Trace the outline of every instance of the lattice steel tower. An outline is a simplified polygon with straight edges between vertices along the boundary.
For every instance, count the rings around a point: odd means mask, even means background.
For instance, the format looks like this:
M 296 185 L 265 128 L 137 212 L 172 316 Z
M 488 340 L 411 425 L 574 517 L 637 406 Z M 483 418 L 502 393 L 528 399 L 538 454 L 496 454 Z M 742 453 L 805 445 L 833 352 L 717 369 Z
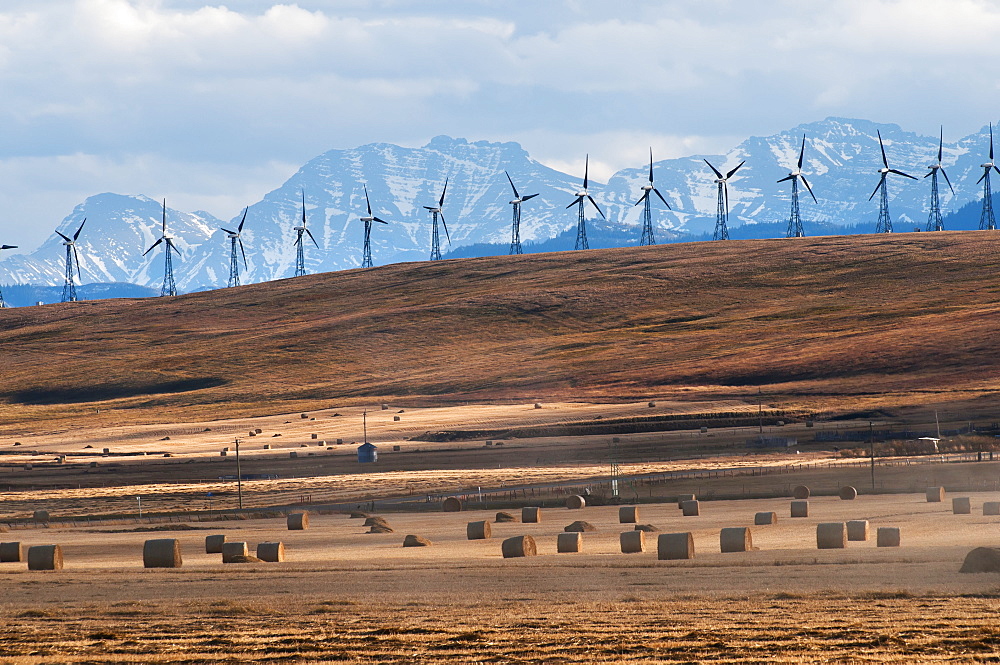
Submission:
M 717 177 L 715 181 L 717 185 L 717 216 L 715 230 L 713 237 L 714 240 L 729 240 L 728 223 L 729 210 L 728 195 L 728 180 L 745 164 L 745 160 L 741 162 L 724 176 L 718 169 L 705 159 L 705 163 L 710 167 Z
M 574 249 L 579 250 L 589 249 L 586 231 L 586 223 L 585 208 L 587 200 L 594 205 L 601 217 L 607 219 L 593 198 L 588 192 L 589 154 L 586 157 L 585 168 L 585 172 L 582 189 L 576 193 L 576 198 L 572 203 L 567 206 L 567 209 L 576 205 L 578 209 L 577 237 Z
M 928 167 L 929 171 L 923 178 L 931 177 L 931 187 L 930 210 L 926 230 L 929 231 L 944 231 L 943 219 L 941 210 L 938 186 L 938 171 L 944 176 L 946 181 L 954 196 L 954 191 L 946 172 L 942 164 L 943 148 L 943 125 L 941 131 L 937 163 Z
M 514 199 L 509 202 L 512 206 L 512 231 L 511 242 L 509 250 L 509 255 L 519 255 L 523 253 L 522 248 L 519 229 L 521 220 L 521 204 L 526 201 L 539 195 L 537 194 L 532 194 L 524 196 L 520 196 L 509 174 L 505 171 L 507 177 L 514 195 Z
M 301 193 L 302 199 L 302 205 L 301 222 L 299 226 L 292 227 L 297 233 L 295 242 L 296 250 L 296 264 L 294 276 L 297 277 L 306 275 L 303 235 L 307 235 L 319 250 L 319 246 L 307 226 L 304 196 L 304 188 Z
M 369 197 L 365 184 L 364 191 L 366 200 L 367 212 L 367 216 L 360 218 L 364 225 L 364 236 L 362 268 L 368 268 L 373 267 L 370 242 L 371 231 L 373 222 L 386 224 L 389 223 L 373 215 Z
M 436 261 L 442 259 L 440 248 L 439 233 L 438 223 L 439 219 L 443 227 L 450 246 L 450 236 L 443 213 L 443 202 L 445 198 L 448 182 L 447 177 L 437 207 L 427 206 L 422 206 L 432 214 L 431 254 L 430 255 L 430 261 Z
M 248 208 L 245 209 L 242 219 L 236 231 L 234 231 L 224 228 L 220 229 L 226 233 L 231 243 L 230 260 L 230 272 L 229 276 L 228 287 L 240 286 L 239 255 L 237 252 L 237 245 L 242 255 L 245 268 L 247 265 L 245 252 L 241 238 L 241 234 L 247 217 Z
M 82 280 L 82 276 L 80 270 L 79 258 L 76 246 L 76 242 L 79 237 L 85 223 L 87 219 L 84 219 L 77 231 L 71 238 L 58 231 L 55 232 L 63 239 L 63 243 L 66 249 L 65 268 L 65 278 L 61 301 L 64 302 L 74 302 L 78 300 L 77 295 L 74 274 Z
M 4 299 L 1 290 L 0 293 L 0 309 L 8 307 Z M 0 245 L 0 251 L 17 248 L 19 246 L 5 245 Z
M 889 168 L 883 142 L 880 135 L 880 131 L 877 129 L 877 133 L 880 146 L 883 167 L 879 169 L 880 179 L 878 184 L 869 197 L 869 201 L 873 198 L 876 193 L 880 193 L 880 201 L 879 216 L 876 229 L 876 233 L 893 233 L 891 218 L 889 213 L 887 189 L 887 175 L 894 174 L 915 180 L 917 178 L 898 170 Z
M 671 208 L 663 196 L 654 186 L 653 171 L 653 161 L 652 150 L 650 147 L 650 160 L 648 180 L 648 184 L 642 186 L 643 193 L 641 197 L 634 205 L 644 204 L 642 215 L 643 223 L 643 228 L 640 240 L 640 246 L 648 246 L 656 244 L 654 234 L 651 216 L 651 201 L 650 192 L 655 193 L 666 206 L 669 211 Z
M 160 295 L 163 296 L 173 296 L 177 295 L 172 263 L 172 251 L 176 251 L 180 257 L 180 252 L 174 244 L 171 237 L 167 235 L 166 222 L 166 207 L 164 198 L 162 212 L 162 232 L 160 237 L 142 254 L 145 256 L 156 247 L 162 243 L 164 244 L 165 257 L 164 261 L 164 277 Z
M 1000 171 L 993 162 L 994 155 L 992 126 L 990 122 L 990 136 L 989 161 L 981 165 L 984 169 L 984 173 L 978 182 L 983 182 L 983 202 L 979 228 L 982 230 L 996 230 L 996 225 L 992 203 L 992 195 L 990 178 L 992 170 Z
M 805 134 L 802 141 L 796 169 L 783 178 L 777 181 L 779 183 L 787 181 L 791 181 L 792 185 L 792 193 L 791 208 L 789 222 L 786 234 L 786 238 L 792 238 L 805 237 L 800 215 L 798 184 L 800 179 L 813 198 L 814 202 L 818 202 L 811 188 L 802 171 L 802 167 L 804 155 L 805 139 Z

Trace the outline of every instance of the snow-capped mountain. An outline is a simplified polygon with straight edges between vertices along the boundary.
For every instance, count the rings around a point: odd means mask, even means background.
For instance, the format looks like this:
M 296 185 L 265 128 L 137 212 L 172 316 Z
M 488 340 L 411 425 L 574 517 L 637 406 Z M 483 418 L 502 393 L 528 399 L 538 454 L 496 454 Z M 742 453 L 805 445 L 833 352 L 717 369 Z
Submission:
M 372 251 L 375 264 L 427 259 L 430 252 L 430 215 L 422 206 L 436 204 L 446 178 L 450 181 L 444 207 L 452 248 L 484 242 L 504 245 L 510 241 L 511 191 L 503 170 L 509 171 L 521 194 L 541 194 L 523 205 L 521 241 L 542 242 L 576 226 L 576 211 L 568 210 L 583 174 L 564 174 L 536 162 L 516 143 L 471 142 L 442 136 L 417 149 L 375 143 L 348 150 L 331 150 L 308 162 L 286 182 L 249 207 L 243 235 L 248 265 L 241 279 L 246 284 L 291 276 L 295 265 L 294 228 L 301 220 L 303 191 L 308 225 L 319 246 L 306 245 L 306 263 L 309 273 L 352 268 L 361 264 L 363 225 L 358 219 L 365 210 L 363 184 L 367 186 L 374 214 L 390 222 L 372 230 Z M 701 155 L 654 162 L 655 183 L 674 210 L 668 211 L 654 198 L 654 218 L 660 239 L 667 233 L 709 234 L 715 225 L 716 186 L 705 157 L 722 171 L 747 161 L 730 182 L 731 226 L 787 221 L 790 204 L 790 183 L 776 183 L 794 167 L 803 133 L 806 137 L 805 171 L 819 203 L 801 189 L 801 212 L 808 233 L 810 221 L 846 226 L 877 220 L 878 200 L 869 201 L 881 164 L 876 129 L 882 133 L 890 166 L 918 177 L 919 181 L 890 176 L 890 206 L 896 230 L 907 231 L 926 225 L 930 181 L 921 179 L 937 155 L 938 136 L 910 133 L 895 125 L 830 117 L 767 137 L 750 137 L 724 155 Z M 128 282 L 159 288 L 164 260 L 159 248 L 144 258 L 141 253 L 159 237 L 161 204 L 145 197 L 102 194 L 82 202 L 58 228 L 71 236 L 85 217 L 88 221 L 78 243 L 84 282 Z M 185 213 L 167 209 L 168 230 L 183 254 L 174 264 L 178 288 L 185 291 L 226 285 L 229 267 L 229 243 L 220 227 L 239 224 L 240 210 L 226 223 L 204 212 Z M 978 181 L 989 146 L 986 126 L 979 132 L 944 145 L 944 163 L 955 193 L 941 180 L 941 201 L 946 213 L 982 196 Z M 606 186 L 591 180 L 590 192 L 606 212 L 610 225 L 632 230 L 638 240 L 641 208 L 634 205 L 648 176 L 648 163 L 616 172 Z M 64 247 L 56 235 L 29 255 L 13 255 L 0 262 L 0 283 L 61 284 L 64 273 Z M 442 251 L 450 248 L 442 231 Z

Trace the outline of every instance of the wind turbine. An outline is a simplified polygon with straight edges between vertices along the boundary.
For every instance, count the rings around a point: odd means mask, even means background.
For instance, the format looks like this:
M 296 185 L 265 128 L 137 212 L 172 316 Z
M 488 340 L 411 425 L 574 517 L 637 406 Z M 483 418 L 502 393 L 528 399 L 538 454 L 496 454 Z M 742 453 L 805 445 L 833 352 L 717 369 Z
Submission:
M 295 242 L 296 250 L 296 265 L 294 275 L 297 277 L 306 275 L 303 235 L 307 235 L 319 250 L 319 245 L 307 227 L 304 193 L 304 188 L 302 191 L 302 216 L 300 225 L 293 227 L 297 234 Z
M 231 243 L 230 264 L 230 273 L 228 287 L 240 286 L 239 266 L 237 250 L 237 244 L 243 257 L 243 263 L 245 268 L 247 265 L 245 252 L 241 238 L 241 234 L 247 217 L 248 208 L 245 208 L 244 214 L 241 221 L 238 226 L 237 230 L 233 231 L 225 228 L 221 228 L 227 235 Z
M 142 254 L 145 256 L 163 242 L 165 249 L 164 278 L 160 296 L 177 296 L 172 264 L 172 251 L 176 251 L 179 257 L 181 253 L 174 244 L 171 237 L 167 235 L 166 220 L 165 198 L 163 202 L 162 223 L 162 231 L 161 236 Z
M 990 178 L 991 170 L 995 170 L 1000 174 L 1000 169 L 993 163 L 994 151 L 992 129 L 992 125 L 990 122 L 990 138 L 989 161 L 981 165 L 985 172 L 978 182 L 984 182 L 983 203 L 980 224 L 980 230 L 996 230 L 996 225 L 993 212 L 992 203 L 992 195 Z
M 509 202 L 513 207 L 512 232 L 512 238 L 509 253 L 509 255 L 522 254 L 522 249 L 519 230 L 521 218 L 521 204 L 526 201 L 539 195 L 533 194 L 520 196 L 508 172 L 504 171 L 507 177 L 513 191 L 514 199 Z
M 74 262 L 76 266 L 76 275 L 82 280 L 79 258 L 76 247 L 76 241 L 79 237 L 86 221 L 86 217 L 75 234 L 70 238 L 57 230 L 56 232 L 63 240 L 63 244 L 66 248 L 65 273 L 65 279 L 61 302 L 73 302 L 77 301 L 77 295 L 74 277 Z
M 586 155 L 585 172 L 582 189 L 576 193 L 576 198 L 572 203 L 567 206 L 567 209 L 574 205 L 578 205 L 578 221 L 577 236 L 575 246 L 575 250 L 589 249 L 586 233 L 586 227 L 585 206 L 588 199 L 597 210 L 603 219 L 607 219 L 593 198 L 588 192 L 589 154 Z
M 877 224 L 876 233 L 893 233 L 892 224 L 888 206 L 887 185 L 887 175 L 891 173 L 895 174 L 916 180 L 916 178 L 910 175 L 894 169 L 889 168 L 883 142 L 880 135 L 880 130 L 877 131 L 880 146 L 883 164 L 883 168 L 879 169 L 880 177 L 879 183 L 869 198 L 869 202 L 881 189 L 879 217 Z
M 805 142 L 805 135 L 803 135 L 802 143 L 796 169 L 783 178 L 777 181 L 779 183 L 787 181 L 792 181 L 792 199 L 790 217 L 786 237 L 791 238 L 804 237 L 804 233 L 799 211 L 799 204 L 798 183 L 800 179 L 809 192 L 816 203 L 818 203 L 814 194 L 802 171 Z
M 422 206 L 432 213 L 432 243 L 430 261 L 442 260 L 440 248 L 438 224 L 439 216 L 450 246 L 450 238 L 443 213 L 443 205 L 448 183 L 447 177 L 437 207 Z
M 15 246 L 3 244 L 4 245 L 0 245 L 0 251 L 5 250 L 17 248 L 19 246 Z M 0 309 L 7 308 L 7 304 L 5 302 L 3 298 L 2 292 L 0 292 Z
M 373 215 L 369 197 L 367 191 L 366 185 L 364 185 L 367 209 L 367 216 L 359 218 L 365 224 L 364 231 L 364 239 L 362 268 L 368 268 L 373 267 L 371 254 L 370 239 L 372 224 L 374 222 L 385 224 L 389 223 Z
M 717 217 L 715 230 L 713 240 L 729 240 L 728 223 L 729 210 L 728 193 L 728 180 L 744 165 L 746 160 L 742 161 L 724 176 L 721 172 L 706 159 L 704 159 L 705 163 L 710 167 L 717 177 L 715 181 L 717 185 Z
M 641 203 L 644 203 L 643 214 L 643 229 L 640 241 L 640 246 L 647 246 L 656 244 L 654 236 L 651 218 L 651 211 L 650 207 L 651 201 L 650 192 L 655 193 L 666 206 L 669 211 L 671 208 L 663 196 L 654 186 L 652 149 L 650 147 L 650 161 L 648 181 L 647 185 L 642 186 L 643 193 L 641 197 L 634 205 L 637 206 Z
M 943 148 L 943 127 L 942 125 L 939 143 L 939 147 L 937 163 L 929 166 L 929 171 L 923 178 L 931 177 L 931 197 L 930 210 L 926 230 L 929 231 L 940 231 L 944 230 L 938 190 L 938 172 L 940 171 L 944 177 L 953 195 L 954 195 L 954 190 L 946 173 L 942 164 Z

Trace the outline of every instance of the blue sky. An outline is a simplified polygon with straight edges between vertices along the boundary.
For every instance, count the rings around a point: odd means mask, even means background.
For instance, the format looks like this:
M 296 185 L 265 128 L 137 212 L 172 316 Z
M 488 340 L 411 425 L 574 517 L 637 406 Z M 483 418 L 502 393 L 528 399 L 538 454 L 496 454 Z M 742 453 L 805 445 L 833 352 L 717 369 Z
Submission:
M 580 169 L 586 151 L 599 180 L 624 167 L 643 163 L 651 144 L 658 159 L 723 151 L 750 135 L 764 135 L 831 115 L 868 118 L 932 136 L 944 122 L 946 138 L 972 133 L 998 114 L 1000 91 L 992 63 L 997 56 L 994 35 L 1000 34 L 1000 3 L 965 0 L 831 0 L 821 3 L 774 0 L 568 0 L 536 1 L 362 0 L 278 2 L 270 0 L 233 0 L 228 4 L 188 0 L 7 0 L 0 4 L 0 242 L 34 248 L 86 196 L 107 191 L 167 198 L 173 208 L 207 211 L 226 219 L 282 182 L 308 159 L 327 150 L 378 141 L 420 146 L 436 134 L 519 142 L 537 159 L 560 170 Z

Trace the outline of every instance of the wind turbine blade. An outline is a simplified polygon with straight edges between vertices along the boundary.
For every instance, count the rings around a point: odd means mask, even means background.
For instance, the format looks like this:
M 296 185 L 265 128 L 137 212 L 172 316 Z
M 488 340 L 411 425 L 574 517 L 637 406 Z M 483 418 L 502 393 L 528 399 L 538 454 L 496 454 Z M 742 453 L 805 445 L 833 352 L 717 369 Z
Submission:
M 248 211 L 248 207 L 246 207 L 241 221 L 238 227 L 238 233 L 242 232 L 246 219 Z
M 82 283 L 82 275 L 80 267 L 80 262 L 79 257 L 75 243 L 73 246 L 73 253 L 75 260 L 79 279 Z
M 242 254 L 244 263 L 244 267 L 247 268 L 247 263 L 245 251 L 243 244 L 241 239 L 238 239 L 238 243 Z
M 796 176 L 790 174 L 790 175 L 787 176 L 775 182 L 779 183 L 791 180 L 793 180 Z
M 650 146 L 650 158 L 649 177 L 649 181 L 651 185 L 653 182 L 653 160 L 652 149 Z
M 977 180 L 976 184 L 980 184 L 987 176 L 990 172 L 990 168 L 989 170 L 988 168 L 984 170 L 984 174 Z
M 155 241 L 153 245 L 148 248 L 141 256 L 145 256 L 162 242 L 163 242 L 163 236 Z
M 804 176 L 800 174 L 799 176 L 807 189 L 814 200 L 814 202 L 818 204 L 818 201 L 815 196 L 808 182 Z
M 880 131 L 877 129 L 877 134 L 880 145 L 881 152 L 883 164 L 885 168 L 888 168 L 887 157 L 884 149 L 884 145 L 880 135 Z
M 891 169 L 890 168 L 889 173 L 893 173 L 899 175 L 912 179 L 918 179 L 915 177 L 895 169 Z
M 940 132 L 939 144 L 938 159 L 938 164 L 942 163 L 943 151 L 943 125 L 941 125 Z
M 366 199 L 366 201 L 368 216 L 371 217 L 372 215 L 372 211 L 370 203 L 370 199 L 367 191 L 366 184 L 364 186 L 364 191 Z
M 429 206 L 421 206 L 425 209 L 429 211 L 432 211 L 436 209 L 436 208 Z
M 606 216 L 605 215 L 596 202 L 592 196 L 588 195 L 587 198 L 593 205 L 597 210 L 603 219 L 607 220 Z
M 307 222 L 306 217 L 306 212 L 304 196 L 304 187 L 301 191 L 302 213 L 302 226 L 305 227 Z
M 990 127 L 989 131 L 990 135 L 990 143 L 989 158 L 992 163 L 994 155 L 993 142 L 992 125 L 990 121 Z
M 57 235 L 58 235 L 63 238 L 66 242 L 71 242 L 71 239 L 67 236 L 58 231 L 56 231 Z
M 378 222 L 384 224 L 388 224 L 388 222 L 377 217 L 373 217 L 373 221 Z
M 582 196 L 578 196 L 573 202 L 566 206 L 566 209 L 568 209 L 579 203 L 583 198 Z
M 237 235 L 237 233 L 228 229 L 221 227 L 219 228 L 228 234 Z
M 724 182 L 723 184 L 725 209 L 727 219 L 728 219 L 729 211 L 728 188 L 728 183 Z
M 297 234 L 296 240 L 293 242 L 293 246 L 297 246 L 301 245 L 302 241 L 302 233 L 300 230 Z
M 444 201 L 447 188 L 449 179 L 446 176 L 446 181 L 443 188 L 441 196 L 439 200 L 439 208 L 443 206 Z
M 316 247 L 319 248 L 319 246 L 309 229 L 305 229 L 305 232 L 310 238 L 313 242 Z
M 649 190 L 646 190 L 640 198 L 633 206 L 637 206 L 642 203 L 646 200 L 649 194 Z
M 539 194 L 535 193 L 537 194 L 532 194 L 524 196 L 521 200 L 523 202 L 535 197 L 539 196 Z
M 450 236 L 445 219 L 443 213 L 439 213 L 440 217 L 449 245 L 451 245 Z
M 798 169 L 801 170 L 803 162 L 804 155 L 805 139 L 805 133 L 803 136 L 802 143 L 798 160 Z
M 78 239 L 87 220 L 86 221 L 86 217 L 81 224 L 77 231 L 74 235 L 73 238 L 74 241 Z
M 723 177 L 720 171 L 715 167 L 706 159 L 704 159 L 705 163 L 709 166 L 719 179 L 723 179 Z
M 944 176 L 946 181 L 947 182 L 952 193 L 954 196 L 954 190 L 950 181 L 944 168 L 940 168 L 941 172 Z
M 669 204 L 662 195 L 655 187 L 652 191 L 656 193 L 656 194 L 666 206 L 668 209 L 672 210 L 672 209 Z
M 166 238 L 165 241 L 168 247 L 172 248 L 178 255 L 179 258 L 181 258 L 182 254 L 180 250 L 174 244 L 170 238 Z
M 932 169 L 928 171 L 929 172 L 922 177 L 925 178 L 926 178 L 930 176 L 935 171 Z
M 520 198 L 512 180 L 507 171 L 504 171 L 512 188 L 514 195 L 514 199 Z
M 162 214 L 162 235 L 166 236 L 166 211 L 165 198 L 163 199 Z
M 868 201 L 871 201 L 875 194 L 879 191 L 880 187 L 882 187 L 884 182 L 886 178 L 886 174 L 882 174 L 878 184 L 870 196 Z
M 583 182 L 583 189 L 587 191 L 588 185 L 589 163 L 589 153 L 587 153 L 585 161 L 585 174 Z
M 734 168 L 726 174 L 726 179 L 730 178 L 731 177 L 745 164 L 746 160 L 745 160 L 743 161 L 742 161 Z
M 999 175 L 1000 173 L 1000 168 L 994 165 L 993 168 Z
M 0 245 L 0 250 L 4 250 L 9 249 L 18 248 L 18 246 L 6 245 L 2 245 L 1 247 Z

